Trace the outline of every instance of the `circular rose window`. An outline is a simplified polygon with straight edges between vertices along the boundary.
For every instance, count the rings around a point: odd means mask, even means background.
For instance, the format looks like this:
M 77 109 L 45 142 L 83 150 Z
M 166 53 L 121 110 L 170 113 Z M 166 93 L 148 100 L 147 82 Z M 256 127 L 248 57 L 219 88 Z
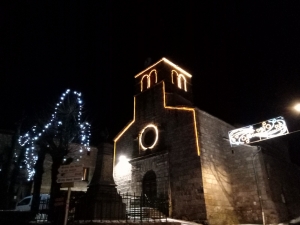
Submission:
M 142 130 L 140 135 L 139 140 L 140 145 L 143 150 L 150 149 L 152 149 L 155 145 L 157 143 L 158 137 L 158 130 L 156 126 L 152 124 L 149 124 Z

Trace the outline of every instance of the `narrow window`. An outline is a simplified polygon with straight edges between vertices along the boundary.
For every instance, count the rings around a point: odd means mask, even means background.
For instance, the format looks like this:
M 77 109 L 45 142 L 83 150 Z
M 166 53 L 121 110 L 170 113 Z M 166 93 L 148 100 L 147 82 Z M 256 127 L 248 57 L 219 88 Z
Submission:
M 89 175 L 89 168 L 87 167 L 83 167 L 83 172 L 82 181 L 88 181 Z

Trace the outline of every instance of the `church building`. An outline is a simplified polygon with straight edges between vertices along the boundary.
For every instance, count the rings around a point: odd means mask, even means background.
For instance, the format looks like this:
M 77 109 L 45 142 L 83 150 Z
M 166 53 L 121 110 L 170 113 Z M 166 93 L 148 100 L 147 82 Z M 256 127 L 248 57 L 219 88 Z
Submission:
M 169 217 L 186 220 L 214 224 L 262 223 L 264 219 L 267 224 L 285 221 L 300 214 L 300 169 L 290 162 L 287 146 L 276 139 L 263 141 L 260 146 L 241 146 L 232 148 L 228 140 L 228 131 L 235 129 L 233 126 L 199 109 L 193 105 L 192 85 L 192 75 L 165 58 L 162 59 L 134 76 L 136 93 L 134 99 L 133 120 L 114 138 L 114 179 L 119 192 L 147 196 L 150 200 L 161 197 L 167 198 L 169 202 Z

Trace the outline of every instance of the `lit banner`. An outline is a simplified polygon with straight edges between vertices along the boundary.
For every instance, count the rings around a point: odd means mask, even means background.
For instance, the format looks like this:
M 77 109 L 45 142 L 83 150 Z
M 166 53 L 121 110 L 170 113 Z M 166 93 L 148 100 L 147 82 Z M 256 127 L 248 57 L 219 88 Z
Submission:
M 255 142 L 261 141 L 267 139 L 273 138 L 278 136 L 285 135 L 289 133 L 287 128 L 286 123 L 283 117 L 276 117 L 278 118 L 271 119 L 252 125 L 244 127 L 229 131 L 229 137 L 230 143 L 232 147 L 245 144 L 249 144 Z

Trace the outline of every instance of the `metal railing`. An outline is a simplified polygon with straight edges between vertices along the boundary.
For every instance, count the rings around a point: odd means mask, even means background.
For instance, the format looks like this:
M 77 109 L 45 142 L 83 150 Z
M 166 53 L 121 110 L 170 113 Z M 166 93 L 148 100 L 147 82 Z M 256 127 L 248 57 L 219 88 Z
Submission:
M 78 224 L 76 223 L 99 221 L 99 222 L 108 221 L 113 221 L 140 222 L 147 221 L 156 222 L 167 221 L 167 219 L 169 208 L 169 202 L 167 198 L 150 198 L 145 195 L 127 194 L 116 194 L 116 196 L 111 196 L 103 200 L 94 201 L 95 204 L 91 204 L 90 199 L 86 198 L 73 199 L 74 203 L 69 212 L 68 224 Z M 47 223 L 48 221 L 49 200 L 45 200 L 40 203 L 39 211 L 35 217 L 35 223 Z M 64 215 L 64 212 L 60 213 Z
M 169 206 L 168 199 L 164 198 L 149 198 L 145 195 L 138 196 L 134 194 L 132 195 L 126 194 L 122 194 L 122 200 L 124 204 L 125 202 L 126 208 L 126 220 L 134 220 L 132 221 L 141 220 L 139 221 L 146 220 L 153 220 L 153 221 L 167 218 L 169 209 Z
M 86 222 L 91 221 L 97 221 L 101 222 L 106 221 L 124 221 L 128 222 L 132 221 L 135 222 L 142 221 L 161 222 L 162 220 L 166 221 L 168 215 L 169 207 L 168 199 L 164 198 L 149 198 L 145 195 L 127 194 L 116 194 L 119 196 L 108 198 L 111 200 L 98 200 L 94 205 L 82 201 L 88 201 L 88 199 L 83 200 L 79 203 L 79 207 L 75 207 L 74 216 L 74 221 Z

